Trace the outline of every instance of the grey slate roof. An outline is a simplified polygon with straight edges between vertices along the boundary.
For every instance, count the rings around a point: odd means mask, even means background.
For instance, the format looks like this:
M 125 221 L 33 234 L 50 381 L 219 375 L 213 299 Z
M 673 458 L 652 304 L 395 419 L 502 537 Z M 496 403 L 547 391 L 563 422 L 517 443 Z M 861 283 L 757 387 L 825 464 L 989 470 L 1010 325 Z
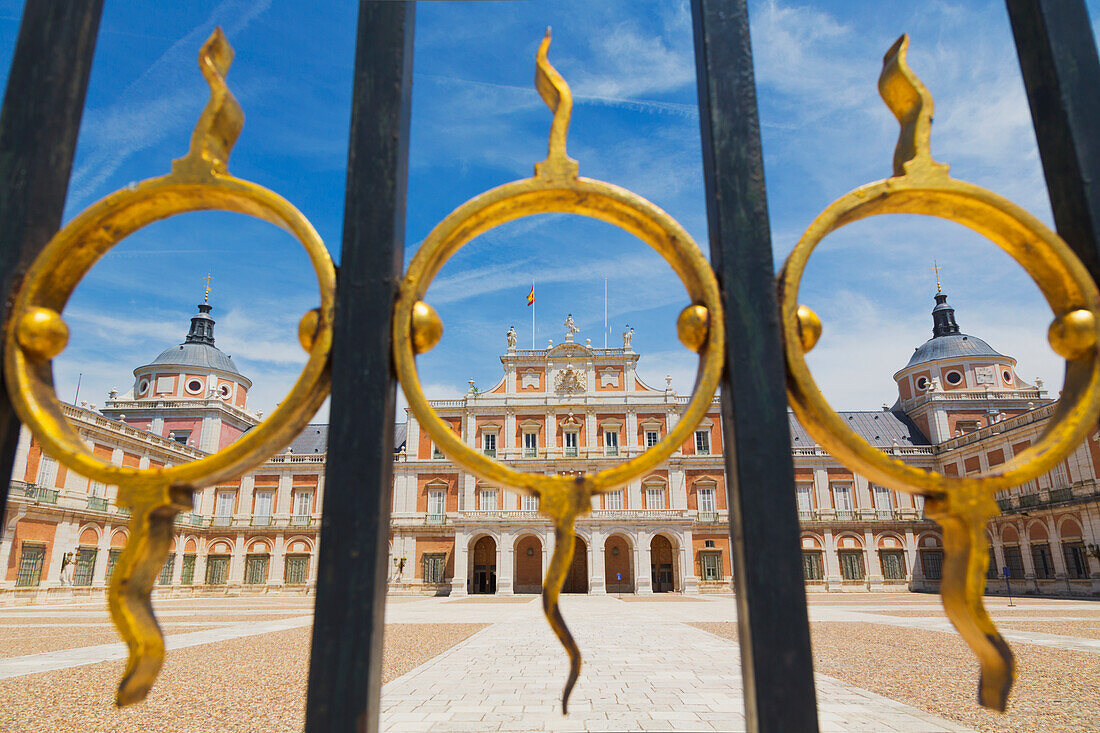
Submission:
M 187 342 L 165 350 L 152 361 L 149 365 L 165 365 L 186 367 L 193 366 L 205 369 L 214 369 L 244 377 L 228 355 L 211 345 L 193 342 Z
M 307 454 L 322 453 L 327 452 L 329 424 L 309 424 L 294 440 L 290 445 L 291 452 L 295 454 Z M 394 452 L 398 451 L 405 442 L 407 430 L 407 423 L 397 423 L 395 427 L 394 442 Z
M 997 352 L 982 339 L 965 334 L 958 333 L 933 337 L 915 350 L 905 368 L 941 359 L 952 358 L 964 358 L 978 356 L 990 356 L 1008 358 Z
M 915 424 L 902 412 L 884 411 L 847 411 L 838 413 L 857 434 L 876 447 L 891 447 L 896 443 L 899 447 L 922 446 L 930 445 L 929 441 Z M 788 410 L 792 447 L 797 448 L 813 448 L 815 441 L 796 419 L 793 412 Z

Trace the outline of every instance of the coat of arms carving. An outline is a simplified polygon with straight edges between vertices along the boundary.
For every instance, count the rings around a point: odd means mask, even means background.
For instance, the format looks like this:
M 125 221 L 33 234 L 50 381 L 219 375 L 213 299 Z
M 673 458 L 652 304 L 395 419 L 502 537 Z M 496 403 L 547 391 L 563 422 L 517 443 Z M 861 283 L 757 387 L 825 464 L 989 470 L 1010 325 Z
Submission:
M 586 383 L 585 376 L 583 372 L 572 367 L 572 365 L 567 365 L 564 369 L 560 370 L 555 378 L 555 391 L 562 393 L 576 393 L 585 391 L 586 387 Z

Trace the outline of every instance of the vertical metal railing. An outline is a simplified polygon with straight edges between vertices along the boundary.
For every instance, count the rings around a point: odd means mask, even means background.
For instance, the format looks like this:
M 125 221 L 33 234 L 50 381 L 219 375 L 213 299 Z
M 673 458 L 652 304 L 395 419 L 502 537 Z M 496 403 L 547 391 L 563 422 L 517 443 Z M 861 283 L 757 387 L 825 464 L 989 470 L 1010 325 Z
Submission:
M 40 0 L 26 3 L 10 71 L 0 119 L 0 293 L 4 294 L 3 319 L 8 318 L 8 299 L 28 266 L 60 226 L 102 9 L 102 0 Z M 0 352 L 0 477 L 0 509 L 5 508 L 20 428 L 2 379 L 3 356 Z
M 784 378 L 785 370 L 767 206 L 748 14 L 746 0 L 693 0 L 696 64 L 711 257 L 722 292 L 727 331 L 726 371 L 721 388 L 731 546 L 734 559 L 746 721 L 749 731 L 817 731 L 817 715 Z
M 360 2 L 350 131 L 343 243 L 340 257 L 334 335 L 329 440 L 306 719 L 307 731 L 376 731 L 379 723 L 384 606 L 387 584 L 396 382 L 392 364 L 391 323 L 396 291 L 402 275 L 413 46 L 414 6 L 411 2 Z
M 1094 280 L 1100 283 L 1100 63 L 1085 0 L 1006 0 L 1057 231 L 1087 267 Z

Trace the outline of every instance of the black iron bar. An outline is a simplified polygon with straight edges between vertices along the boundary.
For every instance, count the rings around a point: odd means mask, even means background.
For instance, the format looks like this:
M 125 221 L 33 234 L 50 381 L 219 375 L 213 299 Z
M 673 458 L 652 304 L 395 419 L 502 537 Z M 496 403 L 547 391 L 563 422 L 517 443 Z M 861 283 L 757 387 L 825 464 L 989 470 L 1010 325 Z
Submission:
M 102 10 L 102 0 L 36 0 L 26 3 L 10 71 L 0 119 L 0 293 L 4 294 L 3 317 L 6 323 L 13 290 L 34 258 L 60 227 Z M 2 381 L 3 356 L 0 352 L 0 484 L 0 509 L 5 508 L 20 428 L 20 424 Z
M 1007 4 L 1057 230 L 1087 266 L 1094 280 L 1100 282 L 1100 64 L 1088 12 L 1083 0 L 1008 0 Z
M 396 291 L 402 275 L 415 5 L 408 2 L 365 2 L 360 3 L 347 174 L 344 229 L 339 274 L 332 365 L 332 389 L 325 490 L 305 729 L 314 733 L 378 730 L 385 598 L 387 585 L 396 382 L 392 366 L 390 326 Z
M 694 35 L 711 260 L 721 286 L 727 333 L 726 370 L 721 385 L 731 545 L 733 549 L 746 722 L 749 731 L 784 733 L 817 730 L 817 711 L 798 524 L 785 385 L 785 372 L 767 207 L 747 7 L 745 0 L 693 0 Z

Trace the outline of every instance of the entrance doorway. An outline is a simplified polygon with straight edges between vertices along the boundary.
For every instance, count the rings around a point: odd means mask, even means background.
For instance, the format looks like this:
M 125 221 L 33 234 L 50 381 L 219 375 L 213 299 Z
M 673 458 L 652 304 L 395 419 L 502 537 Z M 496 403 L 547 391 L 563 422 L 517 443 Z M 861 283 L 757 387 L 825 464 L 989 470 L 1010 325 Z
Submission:
M 514 553 L 515 559 L 515 593 L 541 593 L 543 580 L 542 569 L 542 544 L 539 538 L 534 536 L 527 536 L 522 538 L 517 542 Z
M 608 593 L 635 593 L 634 582 L 632 552 L 626 539 L 618 535 L 613 535 L 607 539 L 604 550 L 605 566 L 605 577 L 606 589 Z
M 562 589 L 562 593 L 575 593 L 586 594 L 588 590 L 587 563 L 587 545 L 581 537 L 576 536 L 574 547 L 574 556 Z
M 670 592 L 674 590 L 673 549 L 669 540 L 663 536 L 657 534 L 651 542 L 651 576 L 652 588 L 655 593 Z
M 471 593 L 476 594 L 496 594 L 496 544 L 492 537 L 484 536 L 475 543 L 473 554 L 473 569 Z

